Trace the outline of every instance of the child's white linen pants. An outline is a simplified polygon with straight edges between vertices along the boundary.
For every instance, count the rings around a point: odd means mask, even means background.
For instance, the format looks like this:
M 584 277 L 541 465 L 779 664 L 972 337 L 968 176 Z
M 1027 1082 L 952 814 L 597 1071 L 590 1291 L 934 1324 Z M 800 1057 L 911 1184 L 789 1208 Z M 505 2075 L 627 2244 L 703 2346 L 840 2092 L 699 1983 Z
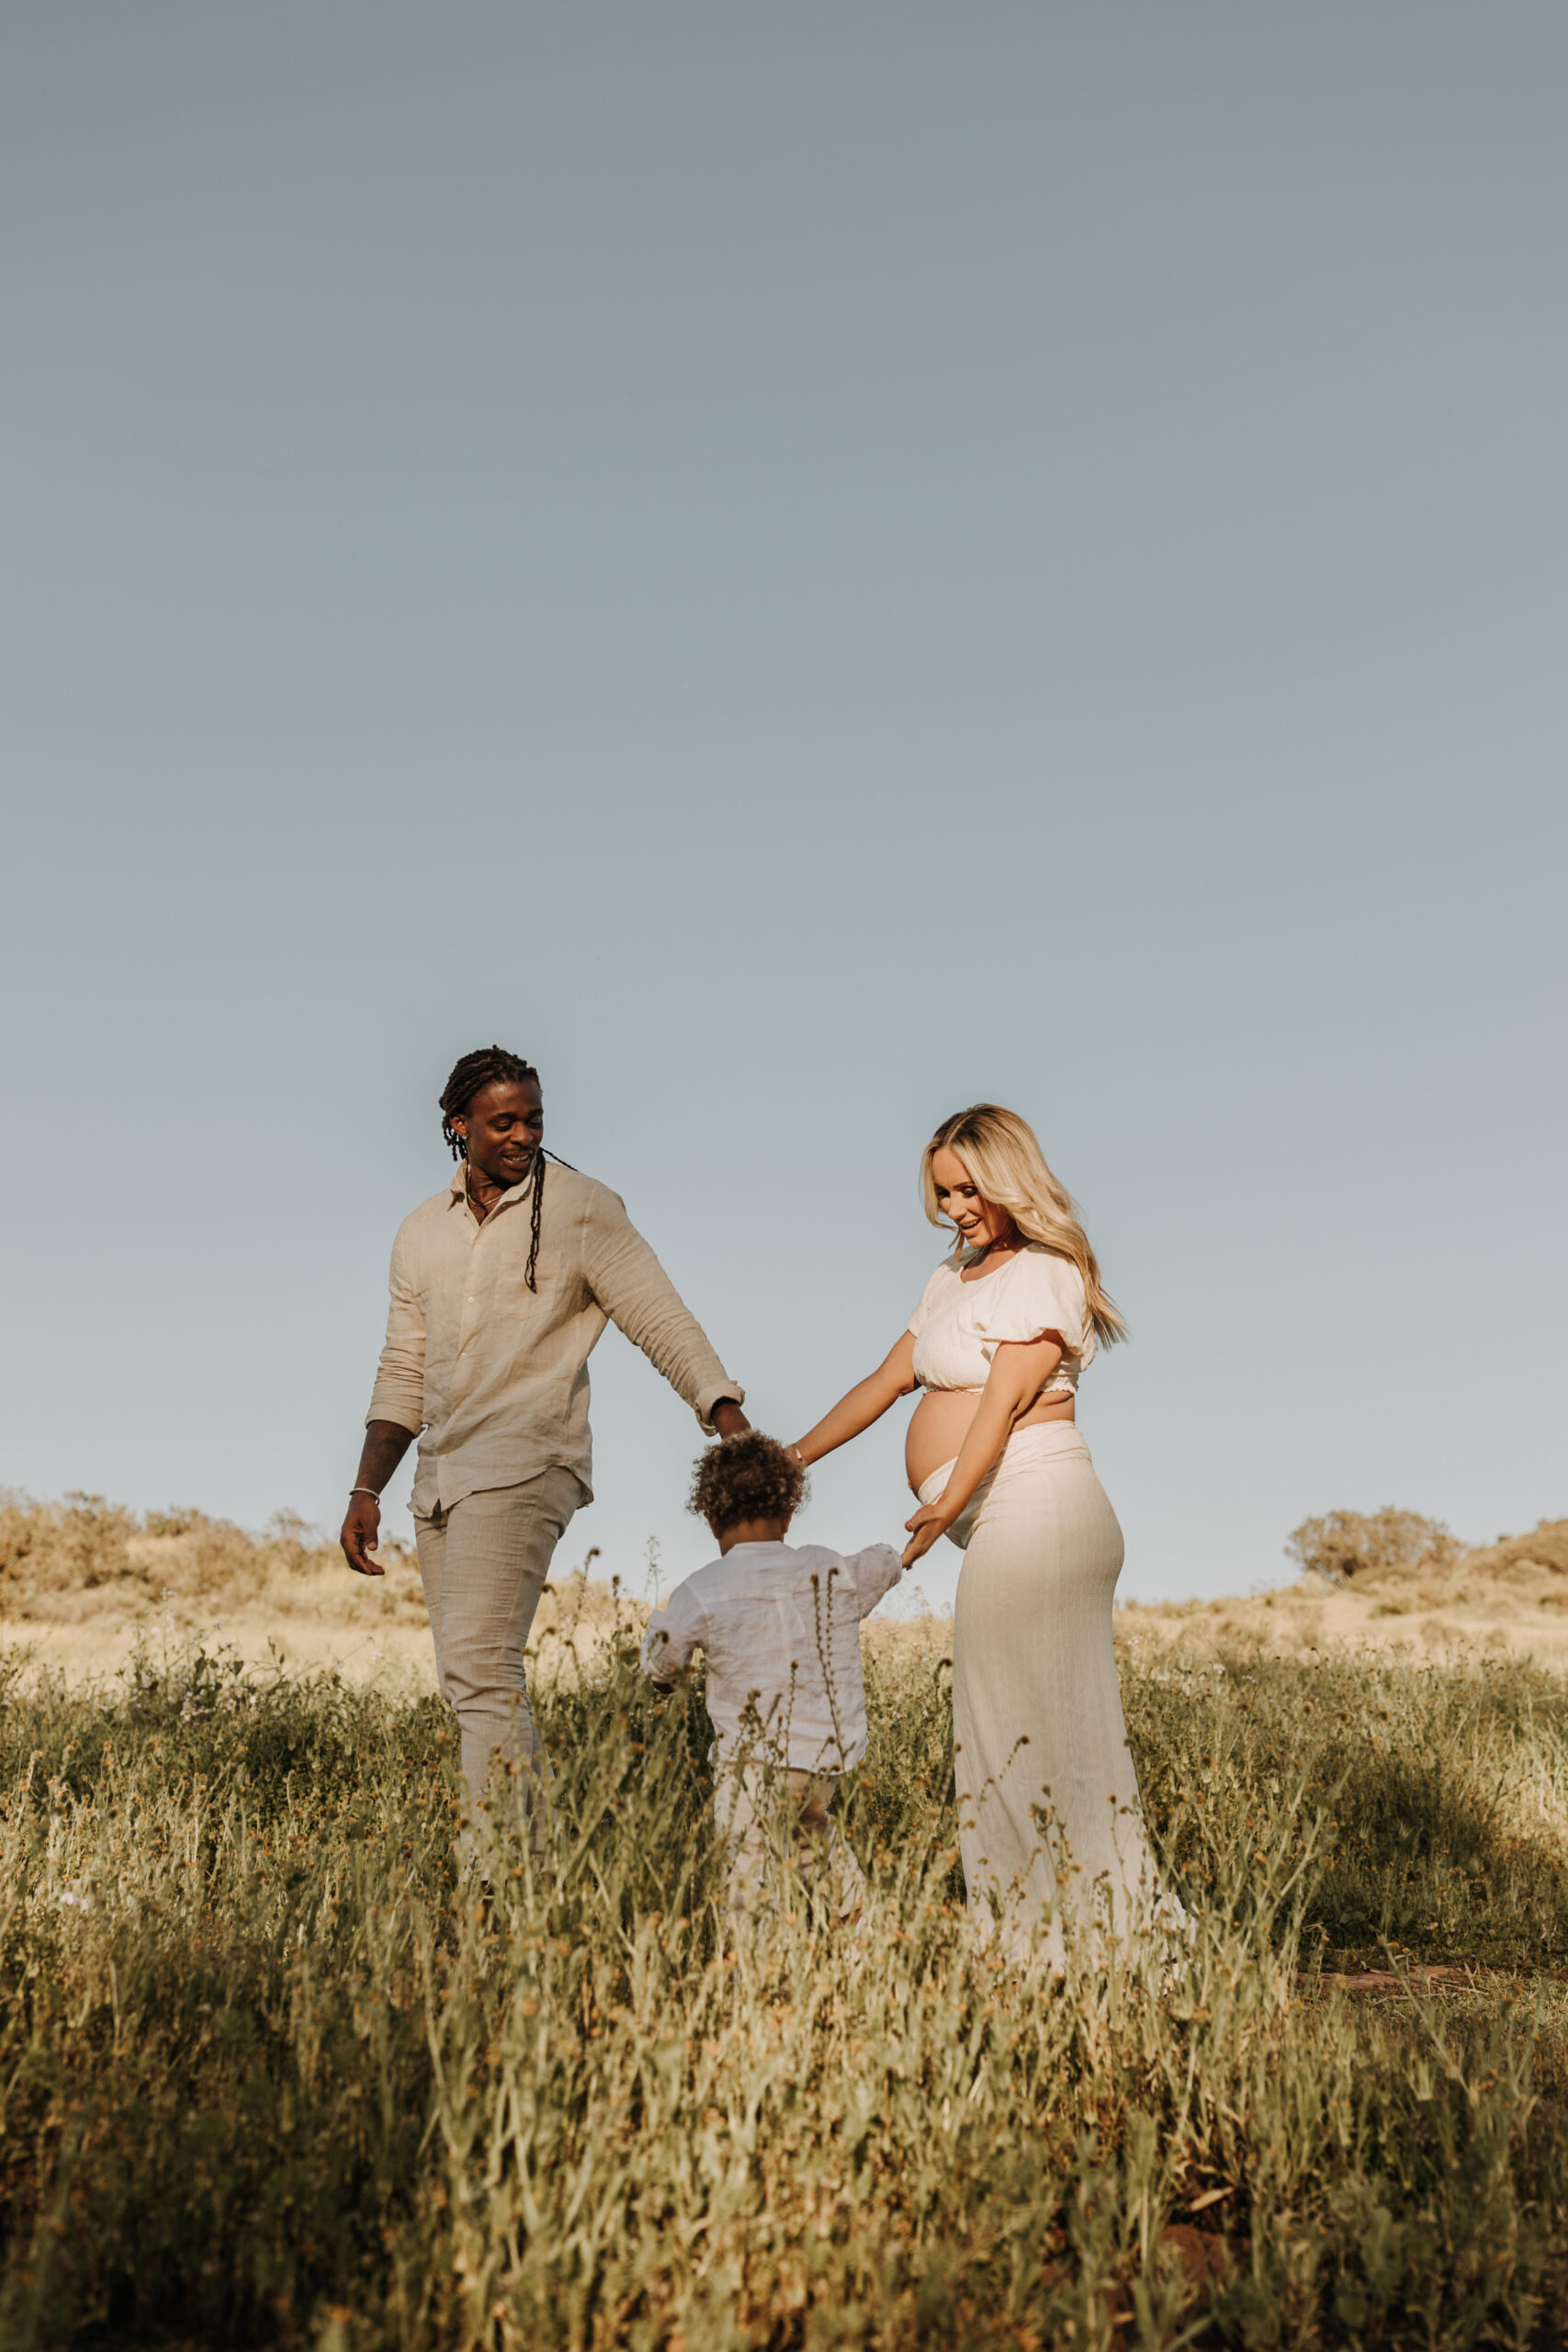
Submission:
M 833 1924 L 847 1924 L 860 1913 L 868 1894 L 863 1875 L 831 1807 L 839 1775 L 773 1766 L 754 1758 L 728 1765 L 721 1773 L 716 1794 L 717 1819 L 728 1848 L 727 1909 L 731 1931 L 739 1940 L 751 1941 L 761 1921 L 789 1906 L 787 1878 L 795 1871 L 804 1894 L 821 1899 Z
M 477 1491 L 430 1518 L 415 1517 L 418 1558 L 432 1626 L 440 1689 L 458 1718 L 463 1771 L 475 1810 L 509 1765 L 518 1766 L 518 1788 L 536 1847 L 541 1842 L 545 1819 L 539 1784 L 548 1778 L 548 1764 L 539 1746 L 526 1691 L 524 1652 L 557 1545 L 583 1496 L 575 1473 L 558 1465 L 520 1485 Z

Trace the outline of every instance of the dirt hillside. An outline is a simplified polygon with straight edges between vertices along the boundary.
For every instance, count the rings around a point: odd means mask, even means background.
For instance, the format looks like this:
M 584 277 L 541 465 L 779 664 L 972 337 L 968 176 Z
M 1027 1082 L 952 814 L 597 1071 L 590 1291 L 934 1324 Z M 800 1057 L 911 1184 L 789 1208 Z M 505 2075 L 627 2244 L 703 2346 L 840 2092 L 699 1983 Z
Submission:
M 432 1645 L 414 1555 L 395 1544 L 385 1547 L 386 1577 L 376 1582 L 350 1576 L 336 1548 L 286 1513 L 259 1537 L 193 1511 L 136 1515 L 95 1497 L 75 1495 L 56 1505 L 0 1497 L 0 1648 L 77 1681 L 116 1672 L 140 1645 L 180 1646 L 198 1639 L 260 1664 L 273 1655 L 288 1669 L 333 1667 L 354 1679 L 433 1684 Z M 1117 1638 L 1126 1644 L 1292 1656 L 1344 1645 L 1413 1656 L 1460 1651 L 1525 1652 L 1568 1668 L 1568 1519 L 1541 1523 L 1533 1532 L 1468 1550 L 1413 1514 L 1384 1513 L 1367 1521 L 1338 1513 L 1303 1532 L 1333 1528 L 1337 1567 L 1248 1598 L 1127 1605 L 1117 1611 Z M 571 1572 L 554 1580 L 536 1620 L 533 1644 L 540 1667 L 569 1663 L 646 1615 L 641 1603 L 617 1601 L 607 1582 Z M 915 1628 L 876 1627 L 876 1638 L 907 1639 Z M 1361 1546 L 1344 1573 L 1346 1528 Z M 1381 1540 L 1395 1521 L 1399 1543 Z
M 1179 1645 L 1200 1650 L 1253 1648 L 1266 1655 L 1292 1656 L 1345 1645 L 1409 1656 L 1446 1654 L 1467 1648 L 1496 1653 L 1523 1652 L 1568 1668 L 1568 1519 L 1542 1522 L 1530 1533 L 1469 1549 L 1450 1543 L 1422 1558 L 1362 1565 L 1348 1577 L 1309 1572 L 1296 1583 L 1249 1597 L 1156 1604 L 1130 1603 L 1117 1611 L 1118 1636 L 1128 1641 Z

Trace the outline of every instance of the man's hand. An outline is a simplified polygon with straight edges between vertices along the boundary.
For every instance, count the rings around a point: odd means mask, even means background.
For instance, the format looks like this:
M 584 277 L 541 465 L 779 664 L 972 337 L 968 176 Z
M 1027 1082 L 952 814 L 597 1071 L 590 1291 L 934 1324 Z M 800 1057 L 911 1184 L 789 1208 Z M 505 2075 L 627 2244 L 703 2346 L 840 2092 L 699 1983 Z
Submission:
M 368 1556 L 378 1542 L 380 1523 L 379 1497 L 413 1441 L 413 1432 L 394 1422 L 378 1418 L 368 1423 L 354 1489 L 339 1539 L 349 1568 L 363 1575 L 379 1577 L 385 1570 Z
M 904 1524 L 912 1536 L 902 1555 L 902 1567 L 907 1570 L 924 1555 L 953 1522 L 952 1516 L 945 1512 L 940 1502 L 922 1507 Z
M 716 1434 L 721 1440 L 748 1430 L 751 1426 L 740 1405 L 733 1399 L 725 1398 L 718 1401 L 712 1409 L 712 1424 Z
M 355 1493 L 351 1496 L 349 1507 L 340 1534 L 340 1544 L 350 1569 L 364 1575 L 380 1577 L 386 1571 L 368 1555 L 378 1541 L 380 1512 L 379 1501 L 368 1494 Z

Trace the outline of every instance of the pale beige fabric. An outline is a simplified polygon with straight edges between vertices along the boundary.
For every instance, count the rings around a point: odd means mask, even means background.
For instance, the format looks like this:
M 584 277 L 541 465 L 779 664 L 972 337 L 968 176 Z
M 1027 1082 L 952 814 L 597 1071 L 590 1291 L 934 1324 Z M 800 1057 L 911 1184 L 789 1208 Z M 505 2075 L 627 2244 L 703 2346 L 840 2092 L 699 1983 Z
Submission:
M 1079 1374 L 1096 1354 L 1096 1340 L 1080 1272 L 1070 1261 L 1037 1243 L 1032 1243 L 991 1271 L 967 1282 L 962 1277 L 978 1253 L 964 1249 L 955 1252 L 934 1271 L 907 1327 L 916 1340 L 912 1364 L 917 1381 L 927 1388 L 984 1391 L 999 1343 L 1032 1340 L 1054 1330 L 1066 1350 L 1063 1362 L 1044 1385 L 1044 1393 L 1076 1391 Z
M 486 1799 L 503 1817 L 527 1815 L 538 1845 L 545 1817 L 542 1796 L 550 1770 L 536 1736 L 526 1691 L 524 1652 L 556 1546 L 583 1495 L 574 1473 L 558 1466 L 522 1485 L 477 1491 L 430 1517 L 415 1517 L 418 1554 L 434 1643 L 439 1684 L 459 1722 L 462 1766 L 472 1806 Z
M 849 1924 L 860 1912 L 867 1896 L 864 1877 L 831 1807 L 839 1776 L 773 1766 L 759 1758 L 728 1766 L 719 1775 L 715 1797 L 716 1818 L 728 1848 L 727 1909 L 732 1933 L 740 1940 L 751 1940 L 763 1920 L 794 1909 L 795 1894 L 822 1905 L 829 1923 Z
M 411 1508 L 426 1519 L 479 1490 L 517 1485 L 556 1466 L 570 1470 L 592 1498 L 587 1357 L 613 1319 L 694 1410 L 705 1432 L 719 1398 L 744 1399 L 615 1193 L 590 1178 L 550 1162 L 544 1186 L 536 1293 L 525 1285 L 531 1220 L 531 1180 L 508 1191 L 479 1224 L 467 1204 L 464 1169 L 402 1222 L 392 1250 L 387 1335 L 367 1420 L 388 1419 L 422 1436 Z
M 1111 1605 L 1123 1555 L 1122 1534 L 1079 1430 L 1061 1422 L 1019 1431 L 950 1533 L 965 1552 L 954 1611 L 953 1700 L 960 1843 L 968 1902 L 986 1935 L 998 1932 L 1015 1955 L 1061 1966 L 1066 1933 L 1123 1943 L 1138 1923 L 1179 1931 L 1185 1917 L 1174 1897 L 1161 1896 L 1126 1734 L 1112 1645 Z M 954 1466 L 946 1464 L 920 1487 L 920 1502 L 936 1501 Z M 1052 1843 L 1068 1870 L 1065 1882 L 1053 1863 Z

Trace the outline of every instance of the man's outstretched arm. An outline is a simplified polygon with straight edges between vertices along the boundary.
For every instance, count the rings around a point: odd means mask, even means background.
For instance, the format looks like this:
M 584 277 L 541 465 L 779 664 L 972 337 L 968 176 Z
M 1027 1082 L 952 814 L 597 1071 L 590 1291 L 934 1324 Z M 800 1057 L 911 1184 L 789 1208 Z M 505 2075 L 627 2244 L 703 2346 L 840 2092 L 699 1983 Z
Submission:
M 349 1567 L 362 1574 L 379 1577 L 385 1571 L 368 1556 L 378 1540 L 380 1519 L 379 1496 L 413 1441 L 413 1433 L 389 1419 L 372 1419 L 367 1426 L 353 1493 L 340 1535 L 340 1543 Z
M 586 1267 L 591 1289 L 601 1306 L 694 1409 L 703 1428 L 725 1437 L 750 1427 L 742 1408 L 744 1392 L 725 1370 L 699 1324 L 680 1297 L 649 1244 L 634 1227 L 616 1194 L 600 1191 L 587 1230 Z

